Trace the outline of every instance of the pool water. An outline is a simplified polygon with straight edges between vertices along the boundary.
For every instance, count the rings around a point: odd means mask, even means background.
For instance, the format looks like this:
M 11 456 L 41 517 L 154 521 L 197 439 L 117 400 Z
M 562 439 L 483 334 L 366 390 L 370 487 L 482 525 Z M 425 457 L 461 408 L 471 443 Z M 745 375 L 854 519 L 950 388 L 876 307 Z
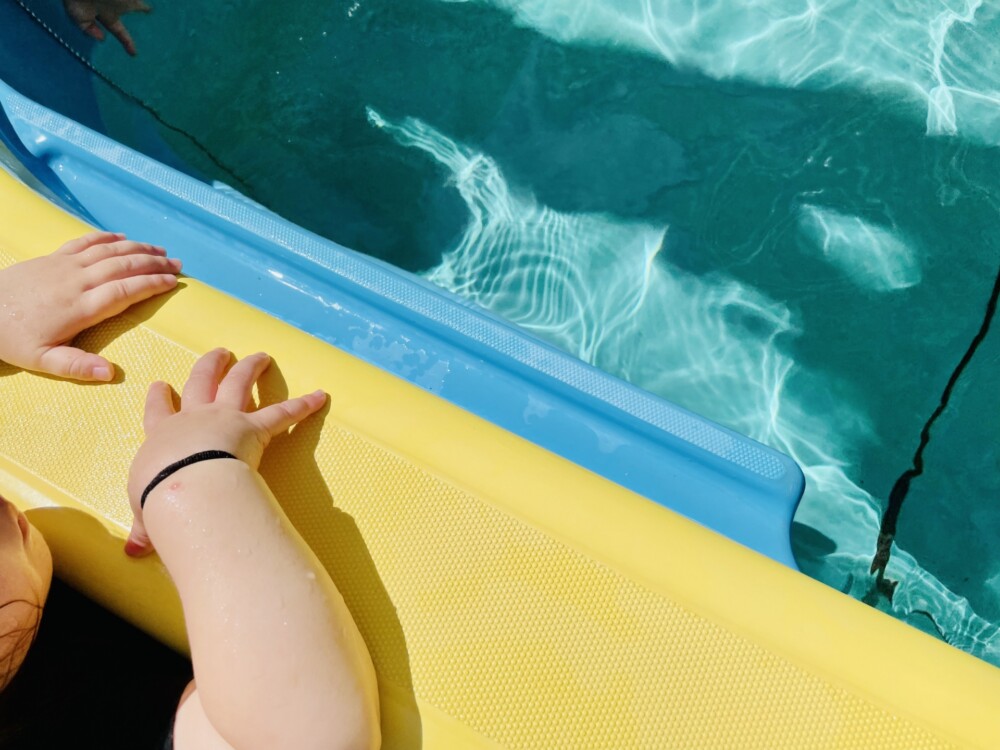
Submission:
M 808 483 L 793 531 L 802 570 L 971 652 L 1000 665 L 1000 413 L 997 404 L 1000 323 L 969 349 L 984 323 L 1000 256 L 1000 4 L 969 0 L 888 2 L 593 0 L 362 0 L 286 3 L 232 0 L 207 8 L 202 0 L 172 0 L 130 23 L 141 54 L 132 61 L 111 43 L 97 48 L 94 65 L 200 143 L 166 130 L 160 133 L 194 170 L 237 187 L 277 212 L 333 240 L 415 271 L 613 374 L 784 451 L 801 463 Z M 921 453 L 923 468 L 905 494 L 886 577 L 899 583 L 891 599 L 870 573 L 883 508 L 895 482 L 911 465 L 925 428 L 963 356 L 971 352 Z M 140 148 L 149 143 L 148 122 L 114 91 L 99 85 L 100 104 L 112 136 Z

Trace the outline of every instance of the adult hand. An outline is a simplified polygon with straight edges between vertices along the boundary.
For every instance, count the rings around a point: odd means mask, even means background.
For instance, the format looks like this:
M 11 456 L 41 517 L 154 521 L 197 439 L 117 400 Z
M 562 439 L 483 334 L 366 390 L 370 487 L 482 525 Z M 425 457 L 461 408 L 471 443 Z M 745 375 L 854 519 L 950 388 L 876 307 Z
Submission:
M 141 0 L 63 0 L 66 12 L 82 31 L 98 41 L 103 41 L 105 36 L 102 25 L 115 36 L 130 55 L 136 56 L 136 48 L 132 38 L 121 20 L 121 16 L 131 12 L 149 13 L 152 8 Z
M 121 234 L 96 232 L 66 243 L 52 254 L 13 265 L 0 271 L 0 360 L 24 369 L 82 381 L 111 381 L 114 376 L 114 366 L 105 358 L 67 345 L 80 332 L 120 313 L 133 304 L 175 288 L 181 264 L 180 260 L 167 258 L 165 250 L 148 244 L 129 241 Z
M 153 550 L 142 522 L 141 495 L 152 479 L 166 467 L 195 453 L 212 450 L 220 450 L 231 454 L 256 470 L 269 441 L 319 410 L 326 401 L 326 394 L 320 391 L 252 411 L 252 388 L 272 361 L 267 354 L 259 353 L 245 358 L 228 369 L 233 357 L 227 349 L 216 349 L 202 356 L 195 364 L 181 395 L 181 408 L 176 410 L 170 385 L 157 381 L 149 387 L 145 408 L 144 427 L 146 438 L 131 466 L 128 489 L 134 520 L 126 547 L 127 554 L 140 556 Z

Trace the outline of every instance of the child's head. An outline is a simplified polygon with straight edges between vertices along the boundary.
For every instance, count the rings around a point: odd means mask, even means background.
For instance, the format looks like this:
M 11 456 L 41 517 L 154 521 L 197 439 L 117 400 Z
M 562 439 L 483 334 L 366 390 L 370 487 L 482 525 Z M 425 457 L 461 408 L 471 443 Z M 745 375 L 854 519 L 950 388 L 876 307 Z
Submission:
M 52 570 L 51 554 L 42 536 L 13 505 L 0 496 L 0 691 L 6 686 L 15 675 L 35 637 L 51 582 Z

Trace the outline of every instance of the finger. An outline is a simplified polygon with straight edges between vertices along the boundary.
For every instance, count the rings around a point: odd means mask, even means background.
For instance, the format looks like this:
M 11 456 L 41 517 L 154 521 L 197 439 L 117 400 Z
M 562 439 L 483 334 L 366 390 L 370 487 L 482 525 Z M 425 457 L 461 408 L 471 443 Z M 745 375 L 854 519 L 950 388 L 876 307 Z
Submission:
M 145 243 L 123 240 L 121 235 L 114 235 L 115 240 L 93 243 L 80 254 L 85 266 L 92 266 L 102 261 L 110 258 L 142 254 L 165 257 L 166 253 L 164 248 Z
M 236 363 L 220 384 L 216 398 L 216 402 L 242 410 L 246 410 L 250 403 L 253 386 L 268 367 L 271 361 L 269 355 L 262 353 L 257 353 Z
M 104 358 L 96 354 L 89 353 L 70 346 L 57 346 L 44 351 L 39 358 L 37 370 L 54 376 L 89 382 L 106 382 L 113 379 L 115 372 L 114 366 Z
M 106 16 L 99 16 L 98 18 L 101 22 L 119 41 L 130 56 L 136 56 L 137 52 L 133 39 L 120 19 L 116 18 L 111 19 Z
M 176 413 L 174 406 L 172 390 L 166 382 L 156 381 L 151 384 L 148 389 L 145 403 L 143 427 L 147 436 L 164 419 Z
M 84 318 L 81 330 L 121 313 L 132 305 L 173 289 L 177 284 L 177 277 L 171 273 L 134 276 L 108 282 L 84 292 L 81 301 Z
M 173 274 L 180 272 L 182 265 L 180 260 L 142 252 L 128 253 L 127 248 L 118 248 L 115 252 L 119 251 L 126 254 L 113 255 L 97 262 L 87 268 L 86 277 L 89 284 L 86 289 L 92 289 L 108 282 L 144 275 Z
M 129 7 L 129 12 L 137 12 L 148 13 L 152 11 L 152 7 L 150 6 L 142 0 L 131 0 Z
M 88 21 L 80 24 L 80 28 L 84 33 L 98 41 L 103 41 L 105 37 L 103 30 L 93 21 Z
M 140 518 L 135 518 L 126 541 L 124 550 L 126 555 L 137 558 L 146 556 L 155 551 L 152 544 Z
M 214 402 L 219 385 L 223 375 L 231 360 L 232 355 L 227 349 L 219 348 L 209 352 L 201 357 L 194 365 L 182 393 L 182 408 L 207 404 Z
M 97 231 L 69 241 L 60 246 L 53 254 L 68 255 L 81 252 L 99 243 L 115 243 L 125 239 L 125 235 L 120 233 L 114 233 L 101 231 Z
M 310 394 L 266 407 L 250 415 L 253 423 L 272 438 L 282 433 L 322 408 L 328 396 L 322 391 L 316 391 Z

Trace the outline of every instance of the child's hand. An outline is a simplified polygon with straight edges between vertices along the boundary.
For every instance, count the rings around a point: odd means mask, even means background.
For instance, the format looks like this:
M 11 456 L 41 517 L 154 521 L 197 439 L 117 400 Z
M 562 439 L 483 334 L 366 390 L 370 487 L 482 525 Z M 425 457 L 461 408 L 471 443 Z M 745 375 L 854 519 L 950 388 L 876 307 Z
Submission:
M 64 7 L 67 14 L 84 33 L 99 41 L 103 41 L 105 36 L 101 26 L 103 26 L 117 38 L 129 55 L 136 56 L 136 48 L 131 36 L 121 20 L 121 16 L 131 12 L 149 13 L 151 9 L 143 0 L 64 0 Z
M 144 421 L 145 440 L 131 466 L 128 488 L 131 505 L 135 517 L 125 551 L 135 557 L 153 551 L 142 521 L 141 495 L 151 480 L 166 467 L 193 454 L 217 449 L 232 454 L 256 470 L 270 440 L 319 410 L 326 401 L 326 394 L 320 391 L 248 412 L 252 404 L 252 388 L 270 364 L 270 356 L 260 353 L 244 358 L 227 371 L 232 355 L 226 349 L 216 349 L 202 356 L 194 365 L 181 397 L 181 410 L 175 409 L 170 386 L 162 382 L 154 382 L 148 390 Z
M 114 376 L 114 366 L 103 357 L 66 345 L 80 332 L 118 314 L 136 303 L 174 288 L 182 264 L 179 260 L 167 258 L 163 248 L 125 240 L 124 235 L 99 231 L 66 243 L 52 254 L 13 265 L 0 271 L 0 360 L 24 369 L 82 381 L 110 381 Z

